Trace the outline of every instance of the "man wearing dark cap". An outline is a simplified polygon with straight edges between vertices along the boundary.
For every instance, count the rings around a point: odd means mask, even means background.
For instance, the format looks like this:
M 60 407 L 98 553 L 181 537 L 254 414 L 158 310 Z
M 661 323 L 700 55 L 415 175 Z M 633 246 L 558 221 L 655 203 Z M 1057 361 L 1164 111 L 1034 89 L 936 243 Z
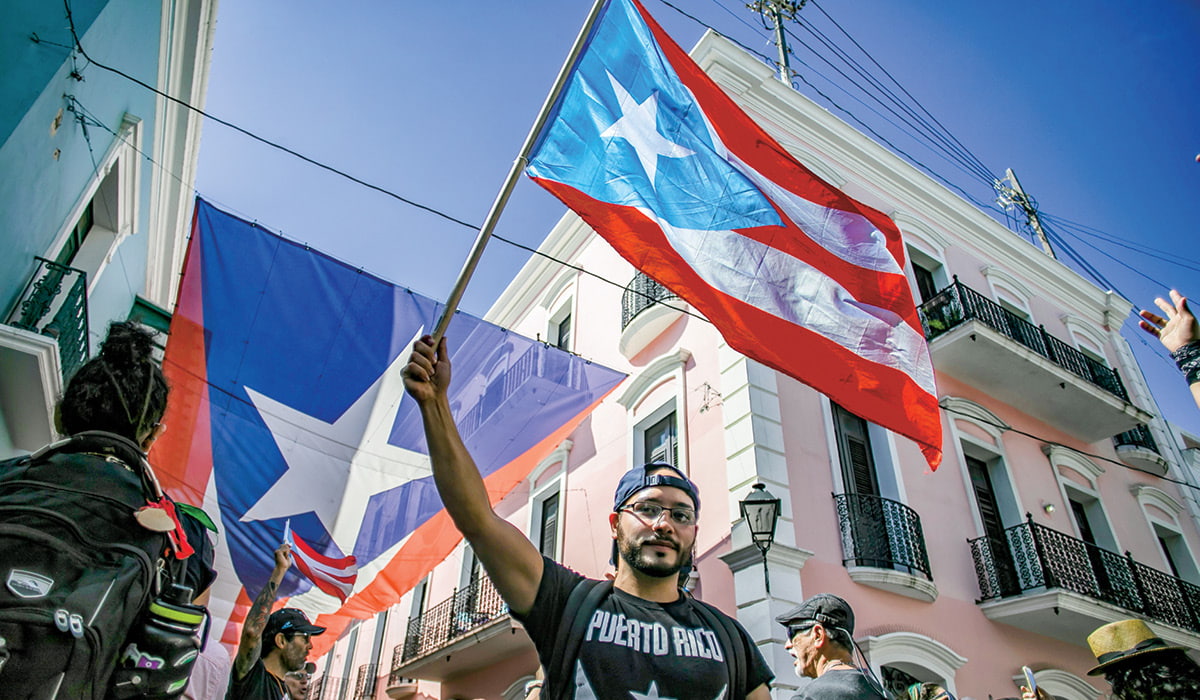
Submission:
M 610 594 L 598 597 L 593 608 L 574 607 L 583 613 L 567 612 L 582 590 L 608 590 L 543 556 L 522 532 L 492 510 L 485 485 L 454 424 L 447 394 L 451 371 L 444 339 L 437 347 L 428 335 L 417 342 L 404 373 L 406 387 L 421 409 L 436 485 L 449 514 L 472 547 L 515 618 L 522 622 L 533 640 L 546 673 L 543 698 L 662 698 L 708 700 L 715 698 L 769 699 L 770 670 L 743 628 L 726 615 L 680 592 L 679 570 L 689 564 L 696 539 L 699 498 L 695 484 L 671 465 L 652 464 L 630 470 L 619 481 L 609 522 L 616 552 L 616 572 Z M 562 649 L 578 649 L 567 659 Z
M 289 544 L 283 544 L 275 552 L 275 566 L 264 589 L 254 601 L 244 623 L 227 696 L 228 700 L 280 700 L 294 696 L 288 689 L 287 674 L 303 670 L 312 645 L 310 638 L 325 632 L 325 628 L 313 625 L 303 612 L 294 608 L 284 608 L 267 615 L 275 600 L 279 584 L 292 562 Z
M 795 660 L 794 666 L 798 677 L 812 679 L 791 700 L 853 700 L 882 698 L 886 697 L 878 687 L 853 661 L 853 643 L 854 615 L 848 603 L 836 595 L 824 593 L 815 595 L 775 620 L 787 628 L 788 640 L 785 647 Z

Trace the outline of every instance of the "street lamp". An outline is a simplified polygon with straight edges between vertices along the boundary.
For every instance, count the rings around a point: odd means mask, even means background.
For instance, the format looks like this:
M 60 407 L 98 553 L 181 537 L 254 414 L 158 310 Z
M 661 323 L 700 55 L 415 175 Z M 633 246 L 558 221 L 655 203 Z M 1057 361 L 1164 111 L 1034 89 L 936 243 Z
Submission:
M 762 554 L 766 592 L 770 593 L 769 575 L 767 568 L 767 553 L 773 542 L 777 523 L 780 513 L 781 501 L 768 492 L 763 483 L 756 483 L 746 498 L 739 502 L 740 512 L 750 530 L 752 541 Z

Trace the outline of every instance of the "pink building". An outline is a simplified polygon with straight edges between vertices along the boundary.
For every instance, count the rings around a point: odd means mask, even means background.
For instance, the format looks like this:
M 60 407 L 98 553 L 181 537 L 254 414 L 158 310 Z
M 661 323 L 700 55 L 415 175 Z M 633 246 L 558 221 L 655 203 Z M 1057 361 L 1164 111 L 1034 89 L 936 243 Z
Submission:
M 711 325 L 632 268 L 575 216 L 568 213 L 547 237 L 540 250 L 605 279 L 629 282 L 626 289 L 535 256 L 492 308 L 488 319 L 629 373 L 629 379 L 498 508 L 527 533 L 543 552 L 588 576 L 602 576 L 609 568 L 608 518 L 615 481 L 631 464 L 671 460 L 692 476 L 704 494 L 693 588 L 699 596 L 738 616 L 777 673 L 775 697 L 788 698 L 798 684 L 775 616 L 815 592 L 833 591 L 851 601 L 857 616 L 856 638 L 876 673 L 895 688 L 915 680 L 940 682 L 961 698 L 1017 697 L 1022 664 L 1032 666 L 1041 685 L 1060 699 L 1094 700 L 1108 685 L 1085 675 L 1095 662 L 1083 639 L 1095 627 L 1121 618 L 1142 617 L 1169 643 L 1200 648 L 1200 539 L 1195 491 L 1162 477 L 1194 483 L 1194 440 L 1169 431 L 1119 330 L 1132 304 L 1095 286 L 773 77 L 770 69 L 712 33 L 693 51 L 699 63 L 787 148 L 826 180 L 893 217 L 907 237 L 910 276 L 930 340 L 941 405 L 945 458 L 937 473 L 930 472 L 916 445 L 849 413 L 809 388 L 731 351 Z M 322 698 L 520 698 L 538 663 L 528 638 L 509 617 L 467 546 L 444 561 L 405 603 L 351 631 L 319 665 Z M 784 504 L 773 544 L 765 558 L 752 543 L 737 504 L 760 482 Z

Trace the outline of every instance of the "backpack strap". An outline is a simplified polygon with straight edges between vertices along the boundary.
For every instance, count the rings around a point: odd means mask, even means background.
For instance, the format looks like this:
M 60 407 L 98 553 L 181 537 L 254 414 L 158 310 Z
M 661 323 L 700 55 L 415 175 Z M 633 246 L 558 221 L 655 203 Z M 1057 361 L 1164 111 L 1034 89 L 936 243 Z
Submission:
M 709 604 L 692 597 L 695 609 L 702 620 L 717 636 L 723 651 L 729 675 L 729 687 L 726 697 L 736 700 L 743 700 L 747 695 L 748 669 L 748 660 L 741 634 L 734 620 Z
M 613 581 L 584 579 L 574 587 L 569 595 L 561 617 L 549 663 L 546 669 L 546 685 L 542 688 L 545 700 L 564 700 L 570 696 L 569 690 L 573 689 L 572 670 L 578 657 L 586 629 L 595 611 L 604 599 L 610 595 L 613 589 Z

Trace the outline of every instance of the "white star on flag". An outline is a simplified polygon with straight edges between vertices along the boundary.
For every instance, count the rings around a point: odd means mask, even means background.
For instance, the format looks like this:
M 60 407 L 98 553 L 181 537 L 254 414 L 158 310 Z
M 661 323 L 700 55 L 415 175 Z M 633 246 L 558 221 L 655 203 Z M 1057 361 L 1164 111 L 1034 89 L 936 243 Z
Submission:
M 658 109 L 657 96 L 653 93 L 639 104 L 620 83 L 609 73 L 610 82 L 617 96 L 622 116 L 600 134 L 601 138 L 608 139 L 623 138 L 632 147 L 644 170 L 652 187 L 654 186 L 657 170 L 657 157 L 662 156 L 674 158 L 681 158 L 694 155 L 693 151 L 671 141 L 658 131 L 657 118 Z
M 332 424 L 306 414 L 266 396 L 247 386 L 246 391 L 269 429 L 289 468 L 242 517 L 242 521 L 293 517 L 310 511 L 315 513 L 342 552 L 352 553 L 370 497 L 431 474 L 427 455 L 393 446 L 387 442 L 400 402 L 405 395 L 401 371 L 407 362 L 407 355 L 402 353 L 364 393 Z

